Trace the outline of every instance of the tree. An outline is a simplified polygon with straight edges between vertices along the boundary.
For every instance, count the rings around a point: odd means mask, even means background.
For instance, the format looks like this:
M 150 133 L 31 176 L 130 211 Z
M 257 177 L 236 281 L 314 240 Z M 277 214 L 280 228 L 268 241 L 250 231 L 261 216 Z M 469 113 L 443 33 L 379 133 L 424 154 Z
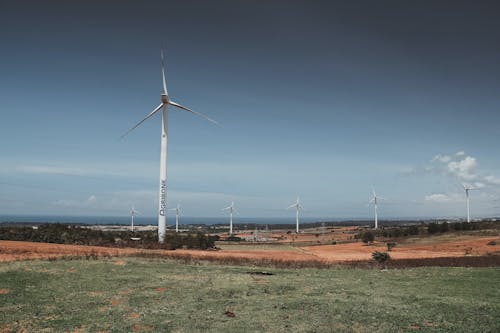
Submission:
M 372 243 L 374 241 L 375 237 L 373 233 L 369 231 L 363 233 L 362 237 L 362 241 L 367 244 Z
M 418 226 L 414 225 L 411 225 L 408 229 L 408 233 L 411 235 L 417 235 L 419 234 L 419 230 Z
M 435 223 L 429 223 L 427 227 L 427 229 L 428 233 L 433 234 L 439 231 L 440 229 L 439 225 Z
M 445 223 L 440 224 L 440 232 L 445 232 L 449 231 L 449 226 L 447 222 L 443 222 Z

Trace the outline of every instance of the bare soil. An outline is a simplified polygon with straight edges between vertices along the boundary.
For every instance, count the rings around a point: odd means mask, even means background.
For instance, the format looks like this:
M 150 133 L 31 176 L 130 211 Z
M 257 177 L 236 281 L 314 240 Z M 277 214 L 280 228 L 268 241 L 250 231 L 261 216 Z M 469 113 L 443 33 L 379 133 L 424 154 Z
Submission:
M 151 250 L 127 248 L 113 248 L 92 246 L 70 245 L 41 243 L 8 241 L 0 241 L 0 262 L 37 259 L 47 259 L 72 256 L 86 257 L 91 256 L 105 256 L 114 257 L 140 255 L 152 255 L 184 258 L 188 256 L 195 259 L 222 259 L 229 258 L 234 259 L 239 258 L 255 260 L 265 260 L 296 261 L 320 261 L 328 263 L 370 260 L 374 251 L 387 252 L 386 243 L 376 242 L 368 246 L 361 242 L 333 245 L 321 245 L 284 248 L 280 250 L 252 249 L 243 249 L 239 247 L 233 249 L 227 248 L 218 251 L 180 250 L 171 251 L 163 250 Z M 481 256 L 491 254 L 500 254 L 500 246 L 487 245 L 494 240 L 498 240 L 498 237 L 473 236 L 462 239 L 444 239 L 436 238 L 432 241 L 408 242 L 399 244 L 389 253 L 393 259 L 413 259 L 476 256 Z M 304 235 L 296 235 L 297 239 L 315 237 L 308 234 Z

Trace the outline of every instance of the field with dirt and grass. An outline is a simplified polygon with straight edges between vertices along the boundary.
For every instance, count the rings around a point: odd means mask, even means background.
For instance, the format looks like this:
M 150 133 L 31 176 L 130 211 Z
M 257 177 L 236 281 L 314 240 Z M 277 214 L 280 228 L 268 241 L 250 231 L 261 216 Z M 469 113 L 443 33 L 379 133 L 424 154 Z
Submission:
M 372 253 L 376 251 L 383 252 L 388 250 L 385 242 L 377 241 L 368 245 L 362 242 L 350 242 L 332 245 L 322 245 L 304 246 L 287 243 L 268 244 L 255 242 L 227 242 L 217 245 L 221 248 L 216 251 L 178 249 L 174 251 L 168 250 L 157 250 L 134 248 L 124 248 L 72 245 L 10 241 L 0 241 L 0 261 L 24 260 L 45 258 L 76 257 L 96 256 L 101 257 L 134 256 L 205 260 L 233 263 L 239 260 L 245 263 L 270 262 L 288 262 L 328 264 L 343 263 L 358 261 L 370 261 Z M 411 259 L 460 258 L 489 257 L 494 259 L 500 257 L 500 241 L 498 236 L 487 236 L 479 234 L 453 234 L 434 235 L 430 237 L 417 236 L 401 239 L 389 253 L 393 260 Z
M 213 264 L 183 264 L 173 260 L 134 258 L 105 258 L 96 260 L 41 260 L 8 262 L 0 263 L 0 332 L 237 332 L 472 332 L 500 332 L 500 268 L 417 268 L 401 270 L 355 269 L 284 269 L 237 266 L 224 266 Z

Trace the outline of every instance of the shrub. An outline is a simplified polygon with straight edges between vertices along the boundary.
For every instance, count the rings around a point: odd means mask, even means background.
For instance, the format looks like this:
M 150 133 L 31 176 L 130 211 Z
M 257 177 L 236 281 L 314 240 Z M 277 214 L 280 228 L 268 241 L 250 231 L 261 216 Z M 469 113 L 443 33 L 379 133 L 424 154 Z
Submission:
M 440 229 L 439 225 L 435 223 L 429 223 L 427 227 L 427 229 L 428 233 L 433 234 L 439 231 Z
M 370 243 L 372 243 L 374 241 L 375 237 L 373 233 L 369 231 L 365 232 L 364 232 L 362 236 L 362 241 L 367 244 Z
M 388 251 L 392 251 L 392 249 L 398 244 L 395 242 L 387 242 L 387 249 Z
M 372 253 L 372 258 L 380 264 L 384 263 L 390 259 L 390 255 L 386 252 L 382 252 L 376 251 Z
M 449 231 L 449 226 L 447 222 L 443 222 L 445 223 L 440 224 L 440 232 L 445 232 Z
M 414 225 L 410 225 L 408 229 L 408 233 L 411 235 L 417 235 L 419 234 L 419 230 L 418 226 Z

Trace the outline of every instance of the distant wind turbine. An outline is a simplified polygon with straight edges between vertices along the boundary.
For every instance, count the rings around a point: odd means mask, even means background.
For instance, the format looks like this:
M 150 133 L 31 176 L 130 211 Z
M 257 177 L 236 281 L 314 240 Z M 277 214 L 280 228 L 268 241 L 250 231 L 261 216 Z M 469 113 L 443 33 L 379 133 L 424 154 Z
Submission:
M 200 113 L 196 112 L 173 101 L 169 98 L 167 88 L 165 74 L 165 64 L 163 51 L 162 49 L 161 55 L 163 90 L 161 96 L 161 104 L 138 123 L 120 137 L 124 137 L 148 119 L 161 110 L 162 112 L 161 142 L 160 165 L 159 201 L 158 218 L 158 233 L 159 243 L 164 243 L 166 231 L 166 218 L 167 196 L 167 153 L 168 107 L 170 105 L 184 110 L 190 112 L 218 125 L 216 121 Z
M 467 222 L 470 222 L 470 206 L 469 191 L 472 190 L 477 190 L 480 188 L 476 188 L 466 184 L 461 184 L 463 188 L 465 191 L 466 197 L 467 215 Z
M 299 211 L 302 210 L 303 210 L 303 206 L 300 204 L 300 200 L 298 196 L 296 202 L 288 207 L 286 208 L 288 209 L 292 208 L 296 208 L 296 233 L 299 233 Z
M 131 218 L 131 231 L 134 232 L 134 216 L 139 213 L 140 215 L 140 212 L 136 210 L 135 209 L 133 205 L 130 212 Z
M 178 202 L 177 207 L 169 209 L 176 212 L 176 221 L 175 228 L 176 232 L 179 232 L 178 228 L 179 222 L 179 218 L 181 214 L 182 213 L 180 208 L 180 204 Z
M 230 206 L 223 208 L 222 211 L 228 210 L 230 214 L 230 227 L 229 234 L 232 235 L 233 233 L 233 213 L 238 213 L 235 207 L 234 206 L 234 201 L 232 201 Z
M 369 203 L 373 203 L 374 207 L 375 221 L 374 229 L 377 229 L 378 227 L 378 204 L 379 200 L 385 200 L 385 199 L 377 195 L 374 188 L 372 188 L 372 197 L 369 202 Z

